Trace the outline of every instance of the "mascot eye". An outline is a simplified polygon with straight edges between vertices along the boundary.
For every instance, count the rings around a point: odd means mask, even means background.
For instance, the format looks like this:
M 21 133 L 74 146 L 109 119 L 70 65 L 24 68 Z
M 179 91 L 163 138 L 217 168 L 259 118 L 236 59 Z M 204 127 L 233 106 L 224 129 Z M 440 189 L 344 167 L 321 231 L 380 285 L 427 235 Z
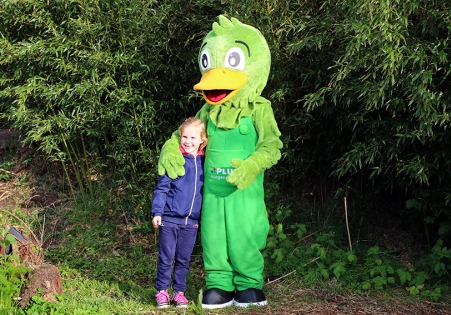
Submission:
M 209 54 L 207 50 L 204 50 L 200 55 L 199 62 L 200 60 L 200 66 L 203 72 L 204 71 L 208 69 L 211 68 L 211 63 Z
M 225 68 L 231 68 L 239 70 L 244 70 L 245 66 L 245 59 L 243 51 L 239 48 L 237 47 L 233 47 L 227 52 L 226 57 L 224 64 Z

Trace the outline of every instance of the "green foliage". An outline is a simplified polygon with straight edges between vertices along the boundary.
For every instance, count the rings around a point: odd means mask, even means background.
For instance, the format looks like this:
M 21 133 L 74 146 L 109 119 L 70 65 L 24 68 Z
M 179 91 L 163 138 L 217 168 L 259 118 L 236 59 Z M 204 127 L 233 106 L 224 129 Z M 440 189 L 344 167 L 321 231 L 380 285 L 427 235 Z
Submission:
M 50 161 L 61 163 L 73 196 L 86 211 L 84 225 L 69 236 L 68 247 L 50 250 L 49 256 L 56 261 L 84 270 L 92 277 L 134 285 L 125 280 L 135 268 L 145 281 L 149 279 L 138 265 L 142 258 L 141 247 L 121 248 L 119 239 L 112 238 L 119 223 L 109 223 L 96 231 L 94 223 L 122 217 L 131 231 L 144 235 L 152 230 L 146 223 L 152 190 L 157 179 L 156 168 L 160 147 L 182 119 L 195 113 L 204 102 L 191 88 L 199 79 L 197 61 L 198 45 L 220 13 L 235 17 L 259 28 L 267 39 L 272 53 L 272 71 L 263 96 L 271 99 L 284 144 L 281 161 L 266 172 L 266 196 L 271 227 L 265 254 L 267 277 L 283 276 L 296 269 L 296 276 L 309 284 L 326 279 L 335 279 L 357 292 L 399 285 L 408 286 L 411 294 L 436 299 L 440 297 L 439 279 L 449 280 L 449 236 L 451 232 L 449 143 L 450 92 L 450 71 L 451 6 L 449 1 L 399 0 L 381 2 L 372 0 L 310 1 L 143 1 L 125 0 L 47 1 L 0 1 L 0 125 L 20 128 L 26 141 L 36 144 Z M 433 250 L 413 269 L 403 267 L 376 247 L 357 246 L 348 252 L 342 216 L 332 215 L 336 209 L 326 209 L 333 196 L 349 196 L 352 226 L 372 213 L 377 216 L 385 210 L 385 204 L 394 204 L 391 219 L 401 218 L 416 238 L 422 230 Z M 85 260 L 84 251 L 97 259 L 104 259 L 115 271 L 123 269 L 123 276 L 113 275 L 93 261 Z M 124 269 L 125 256 L 134 257 L 137 262 Z M 108 256 L 105 250 L 113 247 L 120 256 Z M 85 238 L 73 237 L 86 234 L 86 226 L 93 232 Z M 35 307 L 49 307 L 36 300 Z M 9 169 L 9 165 L 1 161 L 0 168 Z M 4 180 L 10 180 L 6 172 L 0 173 Z
M 21 314 L 63 314 L 61 315 L 68 314 L 66 315 L 73 314 L 87 314 L 85 315 L 95 314 L 92 312 L 88 312 L 81 310 L 83 309 L 76 310 L 73 313 L 69 310 L 63 305 L 59 303 L 49 302 L 40 296 L 33 296 L 26 309 L 27 310 L 22 310 Z
M 12 180 L 12 177 L 10 173 L 9 173 L 12 163 L 8 162 L 4 162 L 0 163 L 0 181 L 8 181 Z
M 416 222 L 432 216 L 440 225 L 440 237 L 444 238 L 449 232 L 450 211 L 448 206 L 450 169 L 447 160 L 450 138 L 448 130 L 451 99 L 449 85 L 450 80 L 449 41 L 451 26 L 449 18 L 451 7 L 448 1 L 397 1 L 375 2 L 371 0 L 357 1 L 323 1 L 314 5 L 304 4 L 304 14 L 286 15 L 292 28 L 285 28 L 286 36 L 290 41 L 287 46 L 293 62 L 291 71 L 287 74 L 297 79 L 305 78 L 299 86 L 290 91 L 294 95 L 299 95 L 297 100 L 311 116 L 301 114 L 283 133 L 292 135 L 292 129 L 302 130 L 298 126 L 308 126 L 308 135 L 300 136 L 296 141 L 303 140 L 302 145 L 289 154 L 299 156 L 297 163 L 290 163 L 292 173 L 318 174 L 323 178 L 331 173 L 344 184 L 349 195 L 379 194 L 380 198 L 420 198 L 428 191 L 429 197 L 423 200 L 425 206 L 422 212 L 405 211 Z
M 271 228 L 267 246 L 264 252 L 266 263 L 265 267 L 268 278 L 276 278 L 295 273 L 302 283 L 307 286 L 312 286 L 323 281 L 336 281 L 347 290 L 360 294 L 372 290 L 385 290 L 398 287 L 407 288 L 411 295 L 418 296 L 435 301 L 442 299 L 441 289 L 449 287 L 450 251 L 439 241 L 434 247 L 431 254 L 415 264 L 410 265 L 400 261 L 395 257 L 382 250 L 379 246 L 369 246 L 358 245 L 354 247 L 353 251 L 345 250 L 346 238 L 344 232 L 326 232 L 330 231 L 340 231 L 339 225 L 330 225 L 324 228 L 328 231 L 318 231 L 309 235 L 307 229 L 315 228 L 314 222 L 310 221 L 310 225 L 293 225 L 284 227 L 283 222 L 292 220 L 293 211 L 283 207 L 279 207 L 275 213 L 270 212 L 270 216 L 275 222 Z
M 267 180 L 275 182 L 284 190 L 311 195 L 322 204 L 336 192 L 361 199 L 422 200 L 422 205 L 397 210 L 397 214 L 407 216 L 414 231 L 421 227 L 427 237 L 445 239 L 451 231 L 449 203 L 450 198 L 449 127 L 450 82 L 449 49 L 451 5 L 445 0 L 431 2 L 422 0 L 377 2 L 373 0 L 347 1 L 260 2 L 250 1 L 213 1 L 199 0 L 186 2 L 121 0 L 53 1 L 24 0 L 0 2 L 0 110 L 2 119 L 23 130 L 25 141 L 36 143 L 48 159 L 62 163 L 73 196 L 83 203 L 96 194 L 98 187 L 109 192 L 115 201 L 127 197 L 123 205 L 132 204 L 131 209 L 138 209 L 137 216 L 143 216 L 156 180 L 156 166 L 160 147 L 182 119 L 195 113 L 203 103 L 202 98 L 191 89 L 199 79 L 197 61 L 198 45 L 219 13 L 234 16 L 260 29 L 269 43 L 272 54 L 272 69 L 268 85 L 263 94 L 272 101 L 284 144 L 282 159 L 275 168 L 268 171 Z
M 21 264 L 17 254 L 14 253 L 9 255 L 0 255 L 0 314 L 13 314 L 17 311 L 17 306 L 14 299 L 18 297 L 22 286 L 26 282 L 25 274 L 30 270 Z M 0 231 L 0 247 L 6 248 L 10 245 L 15 245 L 17 240 L 10 234 L 8 234 L 8 229 L 4 230 Z
M 148 303 L 141 301 L 142 297 L 136 293 L 136 290 L 123 291 L 118 284 L 104 281 L 91 280 L 86 278 L 79 272 L 66 266 L 60 266 L 64 287 L 62 295 L 56 294 L 58 303 L 48 301 L 40 296 L 34 296 L 24 309 L 19 309 L 17 314 L 30 315 L 53 314 L 69 315 L 74 314 L 84 315 L 105 314 L 142 314 L 148 312 L 152 312 L 153 307 Z
M 115 194 L 120 190 L 124 195 L 133 196 L 135 204 L 148 197 L 149 186 L 156 182 L 156 164 L 159 148 L 183 118 L 194 114 L 199 98 L 191 98 L 191 88 L 197 79 L 193 74 L 197 73 L 197 43 L 212 23 L 207 15 L 201 19 L 200 8 L 215 17 L 215 7 L 203 1 L 174 4 L 170 1 L 118 1 L 91 0 L 80 3 L 76 1 L 17 1 L 0 3 L 0 14 L 2 18 L 0 46 L 0 105 L 3 117 L 13 121 L 25 134 L 24 141 L 37 143 L 49 160 L 62 162 L 70 185 L 74 179 L 77 187 L 71 187 L 73 196 L 84 202 L 95 194 L 96 180 L 102 179 L 101 186 Z
M 451 249 L 449 249 L 445 246 L 443 246 L 443 241 L 439 239 L 432 249 L 430 254 L 422 259 L 420 263 L 421 265 L 433 278 L 436 282 L 447 280 L 451 280 Z
M 101 209 L 102 205 L 95 203 L 89 203 L 91 206 L 89 211 L 90 215 L 86 217 L 86 209 L 80 206 L 68 212 L 67 225 L 72 226 L 59 235 L 67 240 L 58 247 L 49 248 L 46 254 L 47 258 L 57 263 L 63 263 L 71 268 L 85 271 L 88 277 L 104 281 L 119 282 L 124 287 L 135 287 L 137 278 L 141 284 L 149 284 L 155 276 L 156 268 L 155 261 L 149 259 L 138 241 L 136 245 L 128 246 L 129 239 L 122 240 L 118 235 L 120 227 L 132 230 L 130 225 L 110 219 L 105 219 L 106 209 Z M 151 237 L 140 233 L 129 235 L 126 229 L 124 237 L 132 237 L 147 240 Z M 74 235 L 84 235 L 84 237 L 74 237 Z
M 13 180 L 12 171 L 13 173 L 13 168 L 16 162 L 15 152 L 14 148 L 15 144 L 13 144 L 9 143 L 9 141 L 5 139 L 1 139 L 0 142 L 0 150 L 4 151 L 0 153 L 0 182 L 3 181 L 9 181 Z

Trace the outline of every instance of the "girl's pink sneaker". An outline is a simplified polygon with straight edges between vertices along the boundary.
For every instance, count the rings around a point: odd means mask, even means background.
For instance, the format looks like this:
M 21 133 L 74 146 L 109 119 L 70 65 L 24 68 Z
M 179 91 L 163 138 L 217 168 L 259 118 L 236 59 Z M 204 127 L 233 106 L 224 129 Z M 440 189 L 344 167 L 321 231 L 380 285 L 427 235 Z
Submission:
M 170 297 L 166 290 L 161 290 L 163 291 L 159 291 L 156 295 L 157 304 L 157 308 L 165 308 L 170 306 Z
M 179 308 L 185 308 L 187 307 L 189 302 L 184 295 L 184 292 L 175 292 L 173 295 L 173 301 L 176 307 Z

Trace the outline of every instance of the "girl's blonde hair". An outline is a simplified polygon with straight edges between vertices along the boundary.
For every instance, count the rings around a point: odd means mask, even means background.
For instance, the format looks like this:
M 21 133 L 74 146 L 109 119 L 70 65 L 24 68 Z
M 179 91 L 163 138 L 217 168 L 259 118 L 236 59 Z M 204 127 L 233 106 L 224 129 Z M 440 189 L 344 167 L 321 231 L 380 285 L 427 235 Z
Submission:
M 203 143 L 200 144 L 199 149 L 201 151 L 203 151 L 207 144 L 208 139 L 207 138 L 206 129 L 205 125 L 201 119 L 194 117 L 189 117 L 180 125 L 178 129 L 180 138 L 184 128 L 188 126 L 191 126 L 195 128 L 199 131 L 201 139 Z

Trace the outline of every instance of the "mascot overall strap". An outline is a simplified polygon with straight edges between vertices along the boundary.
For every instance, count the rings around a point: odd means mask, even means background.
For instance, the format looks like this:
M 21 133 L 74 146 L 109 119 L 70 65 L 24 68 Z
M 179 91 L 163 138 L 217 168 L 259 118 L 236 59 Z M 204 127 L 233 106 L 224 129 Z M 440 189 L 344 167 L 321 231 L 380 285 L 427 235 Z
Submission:
M 262 272 L 264 267 L 264 261 L 260 251 L 264 248 L 269 227 L 264 201 L 263 180 L 263 173 L 259 174 L 254 182 L 246 189 L 240 190 L 226 181 L 227 175 L 234 170 L 229 161 L 234 158 L 245 159 L 255 151 L 258 137 L 252 122 L 252 116 L 241 118 L 240 125 L 231 130 L 226 130 L 216 127 L 210 119 L 207 126 L 208 141 L 205 164 L 205 182 L 203 196 L 203 203 L 201 231 L 205 268 L 207 275 L 206 279 L 207 289 L 212 287 L 222 289 L 226 291 L 243 290 L 250 288 L 262 289 L 263 284 Z

